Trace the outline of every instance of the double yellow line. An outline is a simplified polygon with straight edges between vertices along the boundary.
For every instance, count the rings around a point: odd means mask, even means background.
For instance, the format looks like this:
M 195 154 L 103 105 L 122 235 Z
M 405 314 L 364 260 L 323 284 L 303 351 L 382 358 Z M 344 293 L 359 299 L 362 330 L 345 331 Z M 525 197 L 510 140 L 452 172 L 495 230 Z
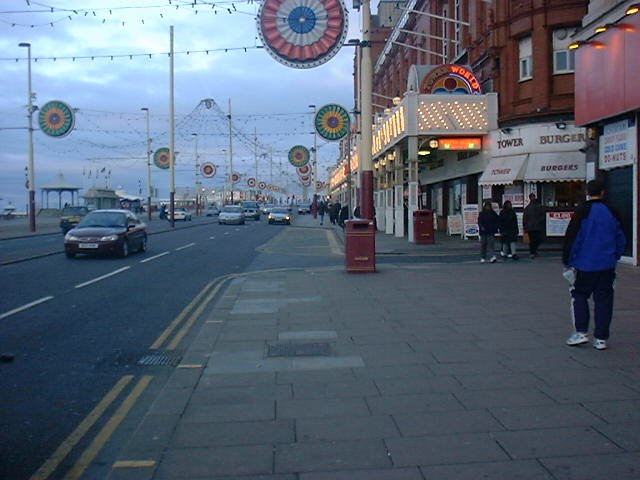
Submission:
M 31 476 L 31 480 L 44 480 L 49 478 L 79 443 L 105 414 L 128 389 L 128 393 L 114 412 L 83 452 L 69 471 L 64 476 L 64 480 L 74 480 L 79 479 L 111 437 L 120 424 L 126 417 L 153 379 L 152 375 L 144 375 L 134 382 L 135 376 L 131 375 L 124 375 L 112 388 L 36 472 Z M 149 349 L 159 349 L 166 344 L 166 350 L 175 350 L 185 336 L 196 321 L 215 297 L 226 281 L 237 276 L 232 274 L 217 279 L 207 284 L 203 289 L 181 312 L 152 344 Z M 117 466 L 151 467 L 156 463 L 152 461 L 146 462 L 120 462 Z
M 189 331 L 195 322 L 201 315 L 217 294 L 227 280 L 237 276 L 233 274 L 220 277 L 206 285 L 196 296 L 181 312 L 162 333 L 152 344 L 149 348 L 153 350 L 160 349 L 166 343 L 165 350 L 175 350 L 184 337 Z M 173 335 L 170 341 L 167 340 Z
M 45 463 L 31 476 L 31 480 L 43 480 L 50 477 L 69 454 L 111 406 L 123 393 L 135 377 L 131 375 L 126 375 L 121 378 L 88 415 L 62 443 Z M 141 377 L 127 395 L 114 413 L 105 424 L 64 477 L 65 480 L 72 480 L 79 479 L 104 446 L 150 383 L 153 377 L 146 375 Z

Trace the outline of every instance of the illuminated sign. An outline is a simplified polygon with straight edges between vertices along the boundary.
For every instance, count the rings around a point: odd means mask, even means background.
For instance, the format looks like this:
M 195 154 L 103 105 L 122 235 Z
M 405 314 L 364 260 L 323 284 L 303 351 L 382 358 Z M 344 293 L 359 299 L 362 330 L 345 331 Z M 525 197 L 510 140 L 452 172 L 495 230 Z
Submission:
M 384 121 L 373 134 L 372 143 L 372 154 L 376 155 L 387 146 L 402 135 L 405 131 L 405 116 L 404 107 L 400 106 L 388 117 Z
M 480 83 L 472 72 L 466 68 L 459 65 L 447 64 L 435 68 L 425 76 L 420 86 L 420 93 L 433 94 L 481 94 Z
M 438 145 L 439 149 L 444 150 L 480 150 L 482 143 L 480 137 L 455 137 L 451 138 L 438 138 Z

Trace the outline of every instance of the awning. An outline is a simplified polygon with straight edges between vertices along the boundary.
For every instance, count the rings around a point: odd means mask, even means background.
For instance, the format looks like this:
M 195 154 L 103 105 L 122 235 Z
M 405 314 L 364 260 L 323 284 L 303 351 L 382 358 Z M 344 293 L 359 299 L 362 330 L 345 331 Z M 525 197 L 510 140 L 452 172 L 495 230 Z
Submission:
M 524 173 L 524 180 L 528 182 L 570 181 L 584 181 L 586 177 L 585 155 L 580 152 L 559 152 L 555 153 L 530 153 L 526 169 Z
M 479 185 L 506 185 L 513 184 L 514 181 L 523 179 L 524 168 L 528 155 L 529 154 L 517 155 L 512 156 L 498 157 L 491 159 L 488 165 L 479 179 Z

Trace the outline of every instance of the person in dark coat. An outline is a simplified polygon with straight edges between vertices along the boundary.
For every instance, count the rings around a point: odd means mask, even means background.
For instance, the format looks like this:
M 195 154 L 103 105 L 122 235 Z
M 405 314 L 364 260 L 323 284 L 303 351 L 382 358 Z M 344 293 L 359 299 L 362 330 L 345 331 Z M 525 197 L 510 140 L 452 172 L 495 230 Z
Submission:
M 481 262 L 489 261 L 490 263 L 494 263 L 496 261 L 496 257 L 494 253 L 495 245 L 495 234 L 498 233 L 499 227 L 499 219 L 498 215 L 493 209 L 491 200 L 487 200 L 483 203 L 483 207 L 478 217 L 478 223 L 481 246 Z
M 339 201 L 337 201 L 333 203 L 331 211 L 331 217 L 329 218 L 333 218 L 332 222 L 330 223 L 334 224 L 338 224 L 340 212 L 342 207 Z
M 606 349 L 609 336 L 613 312 L 615 271 L 618 261 L 625 251 L 627 240 L 624 233 L 620 216 L 604 202 L 604 184 L 597 180 L 592 180 L 587 183 L 587 192 L 589 200 L 578 207 L 567 228 L 563 248 L 563 262 L 565 269 L 564 276 L 571 282 L 572 312 L 575 332 L 565 341 L 568 346 L 575 346 L 589 342 L 588 334 L 590 317 L 588 300 L 592 295 L 594 306 L 594 348 L 601 350 Z
M 517 217 L 511 202 L 508 200 L 504 202 L 503 207 L 499 215 L 499 230 L 501 234 L 501 239 L 502 243 L 501 254 L 504 257 L 515 260 L 519 259 L 516 253 L 516 244 L 519 231 Z
M 530 202 L 524 210 L 523 223 L 524 232 L 529 235 L 529 248 L 530 258 L 533 259 L 538 256 L 538 249 L 544 238 L 545 224 L 546 217 L 544 208 L 533 192 L 529 196 Z
M 349 216 L 349 207 L 348 205 L 344 205 L 343 207 L 342 205 L 339 215 L 338 223 L 343 229 L 345 226 L 345 221 L 348 220 Z

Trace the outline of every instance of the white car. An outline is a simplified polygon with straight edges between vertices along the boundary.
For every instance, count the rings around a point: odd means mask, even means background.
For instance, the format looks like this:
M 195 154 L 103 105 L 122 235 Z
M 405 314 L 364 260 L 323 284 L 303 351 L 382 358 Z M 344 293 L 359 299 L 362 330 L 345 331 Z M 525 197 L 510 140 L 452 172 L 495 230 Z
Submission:
M 176 208 L 174 211 L 174 220 L 176 221 L 180 220 L 185 221 L 191 221 L 192 219 L 191 214 L 187 209 L 183 208 Z M 168 220 L 170 220 L 170 213 L 168 216 Z
M 218 216 L 218 224 L 236 224 L 240 225 L 245 223 L 245 218 L 242 207 L 238 205 L 225 205 L 222 209 Z

